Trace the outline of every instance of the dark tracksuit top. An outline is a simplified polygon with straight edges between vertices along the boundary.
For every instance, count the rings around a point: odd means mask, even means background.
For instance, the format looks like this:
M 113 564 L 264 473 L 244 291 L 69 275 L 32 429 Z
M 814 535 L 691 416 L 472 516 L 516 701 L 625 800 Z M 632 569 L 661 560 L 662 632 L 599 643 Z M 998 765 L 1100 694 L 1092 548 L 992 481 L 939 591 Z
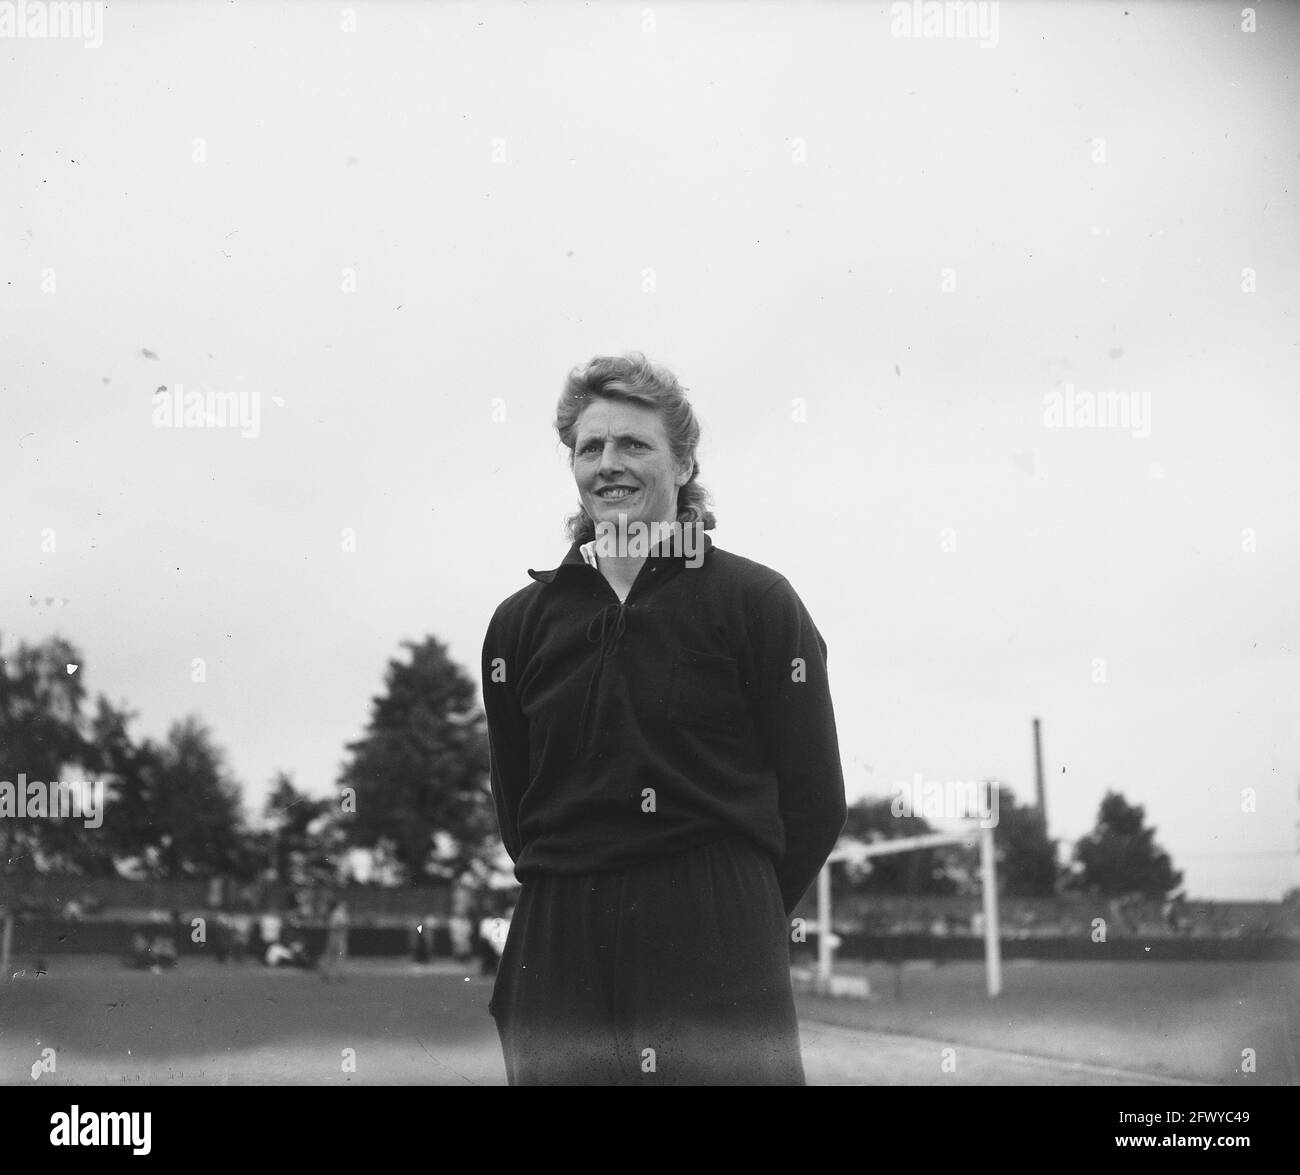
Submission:
M 503 840 L 520 881 L 531 874 L 570 874 L 618 870 L 740 834 L 772 856 L 787 916 L 817 875 L 846 821 L 845 792 L 827 675 L 826 645 L 789 581 L 771 568 L 716 548 L 706 534 L 702 565 L 690 567 L 683 556 L 654 554 L 646 560 L 623 603 L 575 542 L 555 570 L 527 572 L 534 582 L 503 601 L 491 619 L 482 652 L 482 681 L 489 732 L 491 785 Z

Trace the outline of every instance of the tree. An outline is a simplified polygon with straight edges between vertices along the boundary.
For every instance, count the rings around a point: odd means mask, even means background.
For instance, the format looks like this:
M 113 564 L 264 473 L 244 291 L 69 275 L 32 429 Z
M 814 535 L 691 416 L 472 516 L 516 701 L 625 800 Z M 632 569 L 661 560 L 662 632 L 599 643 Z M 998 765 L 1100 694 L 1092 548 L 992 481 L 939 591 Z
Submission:
M 1078 864 L 1078 886 L 1104 897 L 1139 895 L 1149 898 L 1163 898 L 1182 884 L 1183 874 L 1173 870 L 1170 857 L 1154 843 L 1155 829 L 1144 827 L 1145 811 L 1141 806 L 1131 805 L 1117 792 L 1108 792 L 1101 802 L 1095 829 L 1076 844 L 1075 857 Z
M 853 876 L 852 887 L 856 892 L 870 894 L 934 896 L 955 894 L 959 885 L 950 874 L 945 851 L 941 848 L 924 848 L 869 858 L 870 871 Z M 892 811 L 894 800 L 884 799 L 862 799 L 849 807 L 843 835 L 868 843 L 927 834 L 935 830 L 920 816 L 895 816 Z
M 108 873 L 135 863 L 138 869 L 156 878 L 226 873 L 243 878 L 252 877 L 256 859 L 252 835 L 243 825 L 239 786 L 227 774 L 224 757 L 208 730 L 194 717 L 173 725 L 162 745 L 147 738 L 137 743 L 128 729 L 137 716 L 124 705 L 116 706 L 101 695 L 91 721 L 86 762 L 90 774 L 105 781 L 107 809 L 102 828 L 94 840 L 93 861 L 97 872 Z
M 18 788 L 36 782 L 47 785 L 70 777 L 64 769 L 84 761 L 89 748 L 83 733 L 80 713 L 84 692 L 84 676 L 67 672 L 67 664 L 83 665 L 77 647 L 57 636 L 33 647 L 23 643 L 0 663 L 0 780 L 13 784 L 15 801 Z M 90 831 L 81 820 L 17 814 L 17 804 L 14 813 L 0 817 L 0 867 L 18 874 L 29 874 L 52 869 L 79 872 L 85 867 Z
M 1012 897 L 1051 897 L 1055 892 L 1059 874 L 1056 858 L 1056 841 L 1049 839 L 1038 808 L 1018 805 L 1011 788 L 999 786 L 998 791 L 998 821 L 993 835 L 997 854 L 998 887 L 1001 894 Z
M 994 835 L 999 893 L 1012 897 L 1052 896 L 1060 871 L 1056 863 L 1056 842 L 1048 838 L 1036 808 L 1019 805 L 1010 788 L 989 782 L 990 793 L 996 786 L 997 805 Z M 870 858 L 867 875 L 855 878 L 853 888 L 862 893 L 932 896 L 979 893 L 981 882 L 978 854 L 965 845 L 953 844 Z M 922 816 L 894 816 L 891 800 L 863 800 L 850 807 L 844 834 L 868 842 L 923 835 L 935 831 Z
M 53 818 L 53 789 L 46 787 L 45 815 L 0 816 L 0 868 L 17 874 L 47 872 L 81 875 L 110 875 L 133 859 L 154 877 L 180 877 L 221 871 L 244 875 L 249 860 L 238 790 L 209 731 L 194 717 L 173 725 L 164 743 L 133 740 L 129 728 L 136 714 L 99 696 L 91 719 L 83 716 L 86 676 L 84 659 L 70 642 L 55 637 L 33 648 L 23 644 L 0 664 L 0 782 L 52 785 L 56 781 L 82 785 L 80 805 L 98 799 L 102 807 L 79 818 L 66 811 Z
M 337 876 L 337 856 L 343 845 L 335 843 L 333 823 L 330 818 L 336 806 L 330 799 L 312 797 L 297 790 L 289 774 L 281 770 L 275 777 L 264 811 L 270 829 L 269 846 L 277 880 L 294 886 L 331 883 Z
M 93 777 L 104 781 L 107 810 L 98 844 L 108 867 L 102 871 L 111 873 L 118 864 L 140 856 L 150 839 L 151 818 L 149 787 L 159 768 L 156 749 L 148 743 L 138 745 L 128 729 L 137 716 L 123 704 L 117 707 L 101 694 L 96 700 L 96 711 L 91 720 L 86 764 Z
M 161 747 L 146 740 L 142 748 L 144 789 L 141 800 L 146 817 L 138 832 L 139 850 L 144 853 L 149 873 L 162 878 L 239 873 L 243 864 L 245 830 L 242 817 L 239 785 L 228 775 L 223 752 L 217 747 L 209 730 L 193 715 L 172 725 Z
M 355 810 L 346 821 L 350 843 L 371 848 L 387 838 L 411 881 L 433 877 L 456 878 L 492 854 L 497 842 L 495 814 L 489 789 L 486 724 L 474 683 L 448 656 L 443 644 L 431 636 L 421 643 L 404 642 L 410 661 L 389 661 L 383 694 L 372 699 L 371 713 L 364 736 L 347 746 L 350 758 L 340 774 L 339 786 L 355 789 Z

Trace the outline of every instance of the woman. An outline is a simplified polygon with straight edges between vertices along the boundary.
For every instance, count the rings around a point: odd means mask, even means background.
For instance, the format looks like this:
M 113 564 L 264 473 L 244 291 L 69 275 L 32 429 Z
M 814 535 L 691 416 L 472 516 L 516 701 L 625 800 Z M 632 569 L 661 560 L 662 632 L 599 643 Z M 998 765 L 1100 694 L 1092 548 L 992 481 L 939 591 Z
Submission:
M 555 570 L 528 573 L 534 582 L 500 604 L 491 620 L 483 648 L 483 683 L 491 753 L 491 781 L 502 837 L 522 886 L 491 999 L 511 1084 L 802 1084 L 804 1080 L 789 974 L 788 917 L 827 857 L 845 821 L 844 787 L 826 671 L 826 646 L 790 583 L 770 568 L 716 548 L 704 531 L 714 526 L 695 457 L 700 427 L 675 376 L 636 355 L 597 358 L 569 375 L 554 425 L 569 454 L 582 508 L 570 521 L 571 550 Z

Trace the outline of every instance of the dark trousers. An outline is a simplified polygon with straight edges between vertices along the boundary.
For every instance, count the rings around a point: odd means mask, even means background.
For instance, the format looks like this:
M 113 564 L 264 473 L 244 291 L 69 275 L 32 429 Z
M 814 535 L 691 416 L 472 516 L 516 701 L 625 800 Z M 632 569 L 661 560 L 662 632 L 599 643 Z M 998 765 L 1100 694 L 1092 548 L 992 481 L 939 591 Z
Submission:
M 727 838 L 680 855 L 613 872 L 525 877 L 509 931 L 490 1006 L 500 1036 L 510 1084 L 642 1085 L 801 1085 L 805 1083 L 789 970 L 788 926 L 773 863 L 767 855 L 743 840 Z

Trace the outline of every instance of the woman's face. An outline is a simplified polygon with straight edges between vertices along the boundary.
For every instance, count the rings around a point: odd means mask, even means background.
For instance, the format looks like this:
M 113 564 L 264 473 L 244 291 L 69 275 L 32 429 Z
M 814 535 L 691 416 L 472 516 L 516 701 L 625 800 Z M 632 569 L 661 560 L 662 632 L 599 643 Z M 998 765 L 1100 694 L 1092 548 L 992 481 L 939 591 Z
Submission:
M 675 522 L 678 488 L 690 480 L 690 466 L 678 467 L 673 461 L 666 432 L 659 414 L 651 408 L 619 400 L 596 399 L 581 413 L 576 424 L 573 469 L 583 506 L 595 524 L 605 522 L 617 525 L 620 515 L 627 515 L 627 522 Z

